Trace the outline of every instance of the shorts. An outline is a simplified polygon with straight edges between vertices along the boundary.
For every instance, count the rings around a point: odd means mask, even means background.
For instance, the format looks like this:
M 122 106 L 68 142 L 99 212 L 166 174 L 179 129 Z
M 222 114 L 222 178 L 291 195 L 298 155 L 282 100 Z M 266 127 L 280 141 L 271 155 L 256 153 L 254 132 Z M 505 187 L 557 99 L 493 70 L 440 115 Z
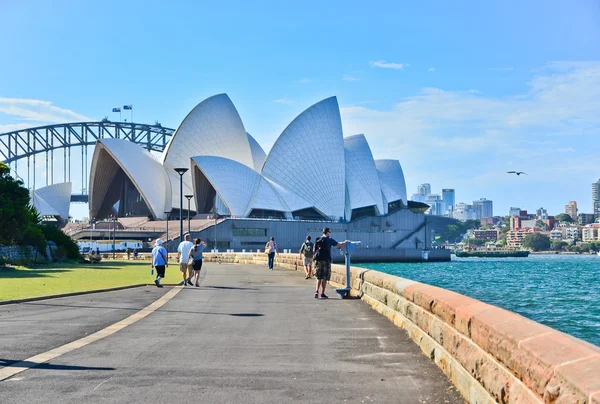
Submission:
M 203 260 L 201 259 L 197 260 L 195 260 L 193 264 L 193 270 L 196 271 L 200 271 L 202 267 Z
M 311 266 L 313 262 L 312 256 L 311 258 L 304 256 L 303 255 L 303 265 L 306 266 Z
M 186 273 L 189 267 L 192 267 L 186 263 L 180 263 L 180 270 L 182 273 Z
M 325 280 L 329 281 L 331 277 L 331 262 L 323 261 L 316 261 L 316 278 L 319 280 Z
M 165 265 L 157 265 L 156 267 L 155 265 L 156 272 L 158 277 L 164 278 L 165 274 Z

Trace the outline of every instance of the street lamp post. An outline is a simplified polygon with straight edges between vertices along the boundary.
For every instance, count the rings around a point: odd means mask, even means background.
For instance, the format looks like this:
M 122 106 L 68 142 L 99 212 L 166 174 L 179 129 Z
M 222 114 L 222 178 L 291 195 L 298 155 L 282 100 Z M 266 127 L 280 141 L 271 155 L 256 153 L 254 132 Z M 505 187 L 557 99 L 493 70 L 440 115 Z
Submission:
M 193 196 L 188 194 L 189 195 L 185 195 L 186 200 L 187 198 L 188 204 L 187 220 L 188 222 L 188 233 L 192 232 L 191 231 L 190 224 L 190 201 Z
M 166 247 L 167 251 L 169 251 L 168 247 L 169 233 L 168 225 L 169 223 L 169 217 L 170 211 L 165 211 L 167 212 L 164 212 L 166 216 L 166 241 L 165 239 Z
M 175 168 L 174 170 L 179 174 L 180 178 L 180 203 L 179 207 L 180 237 L 180 242 L 184 241 L 183 240 L 183 218 L 182 214 L 183 208 L 183 182 L 182 177 L 188 170 L 188 168 Z
M 116 234 L 116 223 L 117 215 L 113 216 L 113 249 L 112 247 L 113 253 L 113 261 L 115 258 L 115 252 Z

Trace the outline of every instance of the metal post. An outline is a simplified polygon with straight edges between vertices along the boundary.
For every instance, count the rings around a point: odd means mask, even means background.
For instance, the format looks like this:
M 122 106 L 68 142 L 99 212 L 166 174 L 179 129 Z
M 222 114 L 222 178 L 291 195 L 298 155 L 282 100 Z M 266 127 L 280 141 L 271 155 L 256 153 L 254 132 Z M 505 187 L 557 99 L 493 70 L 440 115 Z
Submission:
M 179 174 L 180 178 L 180 190 L 179 219 L 180 227 L 179 225 L 180 231 L 180 242 L 184 241 L 183 240 L 183 218 L 182 214 L 183 210 L 183 181 L 182 176 L 189 170 L 186 168 L 175 168 L 174 170 Z
M 186 198 L 188 202 L 188 210 L 187 214 L 188 228 L 188 233 L 191 233 L 190 218 L 190 201 L 193 196 L 194 195 L 185 195 Z
M 345 263 L 346 273 L 345 288 L 340 288 L 336 289 L 336 292 L 342 299 L 350 296 L 351 286 L 351 277 L 350 273 L 351 261 L 351 254 L 353 250 L 357 247 L 361 245 L 361 241 L 351 241 L 346 244 L 346 246 L 341 250 L 345 257 Z
M 115 260 L 115 252 L 116 234 L 116 222 L 117 216 L 113 216 L 113 260 Z
M 166 212 L 164 212 L 166 216 L 166 241 L 165 239 L 166 247 L 167 251 L 169 251 L 168 247 L 169 233 L 168 225 L 169 221 L 169 216 L 170 212 L 168 211 Z

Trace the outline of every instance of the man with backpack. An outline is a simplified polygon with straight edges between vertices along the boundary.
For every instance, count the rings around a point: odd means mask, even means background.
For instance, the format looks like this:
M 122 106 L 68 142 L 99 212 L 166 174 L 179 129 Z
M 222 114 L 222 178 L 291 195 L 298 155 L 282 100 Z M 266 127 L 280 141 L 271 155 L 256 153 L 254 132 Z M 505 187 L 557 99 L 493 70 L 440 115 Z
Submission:
M 162 246 L 164 242 L 160 239 L 155 240 L 155 246 L 152 251 L 152 269 L 156 269 L 156 273 L 157 277 L 154 281 L 157 287 L 161 288 L 163 287 L 160 283 L 161 279 L 165 277 L 165 269 L 168 264 L 168 253 L 166 249 Z
M 321 287 L 320 299 L 328 299 L 328 297 L 325 293 L 326 286 L 331 276 L 331 248 L 336 247 L 340 249 L 344 248 L 348 242 L 348 239 L 340 243 L 330 237 L 331 236 L 331 232 L 330 228 L 326 227 L 323 230 L 323 234 L 321 237 L 317 238 L 315 242 L 314 259 L 316 263 L 316 274 L 317 280 L 314 298 L 319 298 L 319 290 Z
M 300 249 L 300 256 L 299 258 L 303 259 L 303 263 L 306 275 L 306 279 L 310 279 L 312 276 L 312 263 L 314 252 L 314 245 L 311 241 L 311 237 L 310 235 L 306 237 L 306 241 L 302 245 Z

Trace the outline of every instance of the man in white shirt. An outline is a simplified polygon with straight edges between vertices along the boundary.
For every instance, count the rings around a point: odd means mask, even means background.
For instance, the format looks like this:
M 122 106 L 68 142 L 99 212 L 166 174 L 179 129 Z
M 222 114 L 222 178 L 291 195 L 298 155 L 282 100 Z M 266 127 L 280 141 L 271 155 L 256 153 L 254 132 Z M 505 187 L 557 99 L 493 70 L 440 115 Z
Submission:
M 193 286 L 191 280 L 193 273 L 193 266 L 188 264 L 189 259 L 190 251 L 193 246 L 190 235 L 186 234 L 183 242 L 180 243 L 177 250 L 178 252 L 177 258 L 180 266 L 180 270 L 182 273 L 183 283 L 184 287 L 187 284 Z

